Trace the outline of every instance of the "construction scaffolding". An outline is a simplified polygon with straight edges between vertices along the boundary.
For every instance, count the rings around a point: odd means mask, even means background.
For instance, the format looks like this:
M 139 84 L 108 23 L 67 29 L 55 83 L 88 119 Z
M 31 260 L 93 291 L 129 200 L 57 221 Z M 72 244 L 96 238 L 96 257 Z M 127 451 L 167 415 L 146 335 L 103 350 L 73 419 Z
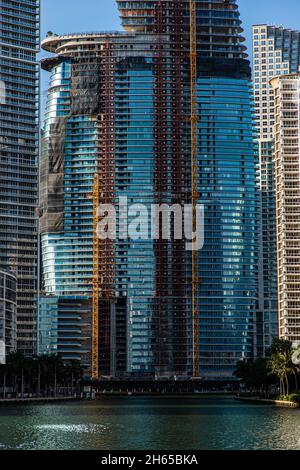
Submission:
M 198 201 L 198 151 L 197 74 L 197 39 L 196 2 L 190 0 L 186 2 L 159 0 L 155 5 L 154 14 L 153 33 L 155 37 L 154 62 L 155 146 L 155 196 L 157 204 L 192 204 L 192 215 L 193 231 L 196 232 L 196 208 Z M 188 374 L 190 363 L 190 372 L 195 378 L 200 376 L 199 311 L 199 297 L 198 252 L 195 248 L 190 259 L 183 240 L 175 240 L 172 233 L 170 242 L 163 240 L 160 232 L 160 237 L 155 243 L 156 279 L 156 297 L 154 302 L 155 358 L 155 366 L 161 375 L 167 374 L 182 375 Z M 190 30 L 186 26 L 187 15 L 190 19 Z M 191 275 L 187 272 L 190 263 Z M 189 312 L 189 298 L 191 308 Z
M 198 122 L 197 99 L 197 13 L 196 0 L 190 0 L 189 7 L 190 5 L 190 116 L 191 138 L 191 176 L 192 212 L 192 221 L 193 233 L 196 233 L 197 220 L 196 219 L 196 213 L 199 196 L 198 187 Z M 199 320 L 199 261 L 198 250 L 193 241 L 192 262 L 192 307 L 193 337 L 193 377 L 197 379 L 200 375 L 200 343 Z
M 166 16 L 168 12 L 163 1 L 159 1 L 156 6 L 155 11 L 155 20 L 154 33 L 156 37 L 156 41 L 154 53 L 154 121 L 154 163 L 155 167 L 154 182 L 155 202 L 160 205 L 169 203 L 169 184 L 170 180 L 169 173 L 169 136 L 170 120 L 169 97 L 168 88 L 169 90 L 170 77 L 168 69 L 168 57 L 166 36 Z M 169 289 L 169 284 L 170 280 L 168 275 L 170 258 L 169 253 L 169 240 L 162 240 L 162 227 L 159 222 L 159 239 L 154 241 L 155 265 L 155 298 L 153 304 L 153 319 L 155 336 L 154 341 L 154 365 L 156 374 L 163 375 L 170 370 L 171 358 L 171 351 L 169 338 L 169 334 L 171 330 L 171 318 L 169 310 L 170 305 L 169 298 L 170 294 Z
M 188 58 L 187 54 L 188 46 L 185 23 L 186 8 L 181 2 L 177 2 L 172 5 L 169 21 L 171 25 L 169 29 L 170 41 L 170 55 L 172 75 L 171 98 L 171 125 L 172 131 L 171 135 L 172 167 L 172 202 L 181 206 L 188 202 L 185 191 L 185 184 L 187 177 L 187 156 L 186 136 L 189 129 L 185 118 L 186 114 L 186 81 L 188 65 Z M 172 254 L 172 271 L 173 275 L 172 286 L 173 330 L 172 340 L 173 344 L 173 359 L 174 375 L 184 376 L 188 374 L 189 364 L 189 349 L 188 320 L 189 314 L 187 306 L 189 297 L 188 288 L 187 263 L 188 259 L 184 240 L 174 240 Z
M 192 204 L 193 231 L 196 232 L 196 209 L 198 202 L 198 137 L 197 88 L 197 38 L 196 1 L 179 2 L 160 0 L 155 4 L 153 37 L 154 111 L 153 133 L 154 139 L 154 203 L 159 204 Z M 154 240 L 155 272 L 155 293 L 153 299 L 153 352 L 155 373 L 159 376 L 192 374 L 197 379 L 200 375 L 199 294 L 199 260 L 197 248 L 193 250 L 191 256 L 185 249 L 184 240 L 174 240 L 173 232 L 169 241 L 162 238 L 162 224 L 159 223 L 160 231 L 158 240 Z M 92 375 L 94 380 L 110 375 L 113 369 L 112 358 L 112 325 L 116 325 L 115 272 L 115 242 L 109 239 L 99 240 L 97 234 L 97 226 L 101 219 L 97 211 L 100 204 L 114 204 L 115 192 L 114 71 L 116 60 L 112 39 L 108 38 L 102 47 L 99 74 L 101 79 L 98 126 L 99 133 L 97 170 L 94 178 L 93 199 L 93 250 Z M 187 13 L 190 18 L 190 30 L 186 24 Z
M 98 158 L 93 191 L 94 224 L 93 239 L 93 279 L 92 344 L 92 378 L 97 381 L 101 375 L 110 375 L 111 369 L 111 316 L 115 314 L 114 310 L 115 294 L 115 241 L 110 239 L 100 240 L 97 233 L 97 226 L 101 219 L 98 212 L 100 204 L 114 204 L 115 183 L 114 120 L 114 76 L 115 60 L 113 47 L 108 37 L 101 50 L 100 74 L 101 78 L 100 111 L 98 122 Z
M 58 117 L 50 126 L 49 139 L 42 138 L 42 151 L 40 169 L 40 234 L 49 233 L 59 233 L 63 231 L 64 223 L 64 155 L 66 132 L 66 125 L 67 117 Z

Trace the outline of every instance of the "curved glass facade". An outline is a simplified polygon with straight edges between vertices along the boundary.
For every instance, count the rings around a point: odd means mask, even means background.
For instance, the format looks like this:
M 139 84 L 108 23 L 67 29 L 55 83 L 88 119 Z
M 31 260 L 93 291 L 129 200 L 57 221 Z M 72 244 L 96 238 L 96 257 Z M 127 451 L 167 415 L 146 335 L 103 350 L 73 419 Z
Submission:
M 199 197 L 205 208 L 205 244 L 199 256 L 199 274 L 201 279 L 199 309 L 200 321 L 200 332 L 201 372 L 204 376 L 214 378 L 230 376 L 234 369 L 237 361 L 242 358 L 251 358 L 253 353 L 253 323 L 256 304 L 255 237 L 256 197 L 255 180 L 256 162 L 254 155 L 252 121 L 253 119 L 249 80 L 222 77 L 208 78 L 198 79 L 199 133 Z
M 116 174 L 115 172 L 116 197 L 128 197 L 128 204 L 143 204 L 149 211 L 154 200 L 154 136 L 153 132 L 154 120 L 153 93 L 154 81 L 152 59 L 147 60 L 143 59 L 134 61 L 129 59 L 123 64 L 117 65 L 115 83 L 116 118 L 115 129 L 116 136 L 115 143 Z M 153 240 L 116 240 L 116 279 L 118 296 L 127 298 L 127 371 L 131 373 L 148 373 L 154 371 L 153 342 L 153 321 L 152 306 L 155 295 L 155 257 Z M 151 221 L 144 216 L 147 223 Z
M 120 197 L 127 197 L 127 205 L 143 204 L 147 214 L 135 206 L 136 213 L 127 214 L 129 223 L 139 215 L 140 231 L 144 223 L 151 227 L 151 204 L 186 204 L 191 200 L 190 136 L 190 83 L 189 47 L 186 43 L 187 2 L 162 2 L 168 9 L 153 12 L 156 23 L 131 34 L 52 36 L 43 41 L 43 48 L 59 55 L 44 60 L 44 67 L 52 73 L 48 99 L 42 163 L 41 222 L 45 293 L 66 301 L 69 310 L 71 297 L 91 300 L 93 269 L 93 221 L 92 204 L 93 176 L 97 167 L 101 189 L 99 200 L 118 204 Z M 204 205 L 205 217 L 204 249 L 199 253 L 199 329 L 200 375 L 206 378 L 231 378 L 237 360 L 253 356 L 253 322 L 256 303 L 255 238 L 256 198 L 255 156 L 253 140 L 253 123 L 249 63 L 245 58 L 240 18 L 235 2 L 198 2 L 199 24 L 203 21 L 212 35 L 199 41 L 197 81 L 198 127 L 199 202 Z M 185 248 L 185 241 L 171 241 L 144 239 L 120 238 L 123 221 L 117 210 L 117 239 L 111 243 L 99 245 L 101 294 L 99 305 L 99 348 L 100 376 L 191 376 L 193 371 L 191 292 L 191 255 Z M 120 2 L 129 15 L 122 14 L 123 21 L 140 21 L 138 8 L 144 5 L 143 17 L 151 25 L 154 2 Z M 83 338 L 90 338 L 86 322 L 92 313 L 87 311 L 87 315 L 79 314 L 80 336 L 70 318 L 69 340 L 74 354 Z M 59 337 L 57 341 L 66 356 L 72 352 Z M 168 32 L 161 27 L 164 19 L 168 22 Z M 87 361 L 87 343 L 81 343 Z M 64 306 L 58 302 L 58 319 Z M 105 296 L 108 290 L 112 294 L 107 301 Z
M 114 317 L 109 319 L 110 347 L 116 350 L 115 358 L 111 359 L 111 351 L 101 350 L 101 367 L 106 373 L 142 375 L 161 373 L 161 361 L 165 374 L 175 370 L 173 341 L 181 342 L 181 372 L 187 375 L 188 337 L 178 339 L 179 325 L 173 320 L 172 305 L 177 304 L 178 316 L 186 315 L 186 299 L 183 284 L 177 292 L 175 301 L 173 283 L 176 273 L 172 273 L 172 244 L 161 245 L 151 238 L 151 205 L 157 202 L 172 202 L 173 144 L 172 128 L 176 107 L 165 101 L 166 110 L 172 114 L 166 119 L 165 113 L 158 117 L 158 108 L 162 106 L 163 89 L 155 98 L 159 70 L 155 67 L 156 54 L 152 49 L 151 36 L 136 36 L 110 35 L 109 42 L 114 47 L 113 97 L 113 124 L 109 131 L 114 144 L 113 167 L 113 198 L 118 205 L 118 197 L 127 197 L 127 205 L 142 204 L 149 214 L 142 216 L 149 229 L 146 239 L 117 239 L 114 244 L 114 252 L 108 260 L 103 259 L 103 263 L 114 264 L 114 288 L 115 296 Z M 68 57 L 59 56 L 43 61 L 44 67 L 52 72 L 47 103 L 41 169 L 41 228 L 44 289 L 46 296 L 41 299 L 40 331 L 44 331 L 53 311 L 53 296 L 57 297 L 58 345 L 62 344 L 59 333 L 62 300 L 74 296 L 91 300 L 93 263 L 93 225 L 92 202 L 93 178 L 97 164 L 104 172 L 103 153 L 106 135 L 103 127 L 106 96 L 101 90 L 105 83 L 103 49 L 107 37 L 99 35 L 91 35 L 84 58 L 78 58 L 77 54 L 87 43 L 83 36 L 80 42 L 74 38 L 53 38 Z M 171 86 L 171 67 L 164 69 L 164 86 Z M 85 78 L 92 67 L 96 66 L 99 82 Z M 106 327 L 100 318 L 100 334 L 103 344 L 107 339 Z M 157 134 L 157 123 L 166 128 L 163 132 L 164 141 Z M 76 344 L 75 336 L 70 321 L 70 336 Z M 180 335 L 186 326 L 186 320 L 180 323 Z M 161 178 L 157 178 L 157 168 L 162 164 Z M 57 350 L 67 355 L 60 345 Z M 86 305 L 91 315 L 91 303 Z M 41 344 L 48 340 L 42 335 Z M 133 219 L 139 213 L 135 214 L 127 214 Z M 161 359 L 162 351 L 166 352 L 166 357 Z M 117 218 L 117 231 L 121 228 Z M 47 48 L 51 38 L 46 40 Z
M 51 75 L 46 107 L 45 124 L 42 142 L 40 205 L 41 248 L 43 267 L 43 294 L 40 299 L 38 353 L 59 352 L 65 360 L 80 360 L 89 375 L 91 343 L 91 296 L 93 230 L 92 222 L 93 212 L 92 192 L 97 152 L 97 117 L 87 111 L 86 115 L 77 108 L 74 112 L 75 74 L 70 58 L 60 61 L 55 61 L 50 65 Z M 46 69 L 50 68 L 46 60 Z
M 242 23 L 236 0 L 197 0 L 196 2 L 198 35 L 197 48 L 202 57 L 211 57 L 246 58 L 246 48 L 243 44 L 244 40 L 242 36 Z M 144 32 L 152 33 L 155 29 L 156 15 L 159 8 L 163 8 L 166 21 L 163 25 L 164 32 L 172 32 L 172 28 L 177 24 L 183 25 L 187 35 L 189 32 L 189 0 L 180 0 L 176 1 L 164 0 L 151 0 L 147 1 L 141 0 L 116 0 L 119 7 L 122 24 L 125 30 L 129 31 Z M 176 8 L 180 8 L 181 12 L 179 16 L 176 15 Z
M 97 151 L 96 138 L 97 134 L 96 123 L 96 118 L 88 115 L 71 115 L 71 65 L 67 60 L 56 66 L 52 72 L 47 102 L 43 145 L 41 195 L 42 202 L 41 210 L 45 212 L 41 219 L 42 230 L 43 279 L 45 291 L 50 294 L 65 295 L 80 294 L 87 295 L 91 288 L 92 264 L 92 255 L 91 251 L 92 243 L 92 206 L 91 191 Z M 62 142 L 57 144 L 53 143 L 53 132 L 61 133 Z M 51 201 L 51 192 L 59 190 L 60 200 Z M 52 144 L 57 152 L 54 157 L 57 161 L 52 162 L 49 153 Z M 60 213 L 61 221 L 52 223 L 51 215 Z M 55 184 L 62 184 L 59 188 Z M 52 183 L 56 177 L 57 181 Z

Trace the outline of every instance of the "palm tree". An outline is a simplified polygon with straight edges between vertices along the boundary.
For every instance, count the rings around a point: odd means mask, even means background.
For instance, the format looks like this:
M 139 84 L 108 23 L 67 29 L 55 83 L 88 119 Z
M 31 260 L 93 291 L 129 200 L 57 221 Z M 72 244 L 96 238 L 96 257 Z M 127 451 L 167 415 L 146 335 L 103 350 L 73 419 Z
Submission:
M 0 364 L 0 373 L 3 379 L 2 378 L 3 392 L 3 399 L 7 398 L 6 397 L 6 391 L 7 375 L 8 371 L 7 366 L 6 364 Z
M 292 350 L 292 342 L 282 339 L 278 338 L 274 338 L 272 342 L 272 344 L 269 349 L 266 350 L 266 356 L 269 357 L 281 353 L 290 353 Z
M 37 396 L 40 397 L 41 389 L 41 356 L 37 356 L 39 355 L 35 356 L 34 357 L 33 359 L 35 368 L 37 375 Z
M 25 380 L 25 387 L 26 385 L 26 380 L 27 378 L 28 392 L 30 395 L 32 392 L 33 386 L 36 376 L 35 363 L 33 358 L 25 358 L 23 364 Z
M 79 361 L 74 360 L 65 365 L 59 355 L 55 354 L 45 354 L 31 358 L 27 358 L 17 351 L 7 356 L 7 366 L 0 365 L 0 376 L 4 378 L 2 379 L 3 387 L 3 397 L 6 397 L 7 382 L 13 382 L 14 394 L 17 397 L 20 392 L 23 399 L 26 390 L 32 393 L 34 389 L 39 397 L 43 391 L 49 394 L 52 387 L 55 398 L 57 396 L 58 386 L 63 383 L 71 388 L 73 394 L 83 374 L 83 370 Z
M 13 352 L 7 356 L 7 367 L 9 371 L 11 376 L 13 377 L 14 385 L 14 392 L 17 397 L 18 393 L 18 379 L 21 375 L 21 393 L 23 398 L 24 390 L 24 371 L 25 359 L 23 354 L 19 352 Z
M 269 373 L 275 375 L 279 379 L 280 383 L 280 393 L 285 396 L 289 395 L 289 377 L 291 374 L 295 374 L 295 367 L 292 362 L 292 351 L 281 352 L 272 355 L 268 362 Z
M 279 380 L 280 386 L 280 395 L 285 395 L 285 386 L 284 382 L 285 376 L 285 370 L 284 368 L 281 354 L 273 354 L 269 360 L 268 363 L 269 374 L 271 375 L 275 375 Z
M 74 393 L 74 380 L 76 385 L 75 389 L 76 388 L 79 381 L 82 377 L 83 373 L 83 369 L 78 360 L 72 360 L 69 364 L 70 371 L 71 375 L 71 390 L 73 395 Z
M 34 363 L 35 367 L 37 383 L 37 394 L 40 398 L 41 394 L 41 388 L 42 378 L 47 374 L 48 364 L 48 355 L 44 354 L 40 355 L 38 355 L 33 358 Z M 45 388 L 45 383 L 44 386 Z
M 25 357 L 20 355 L 19 358 L 18 366 L 21 373 L 21 397 L 24 398 L 25 380 L 25 375 L 26 361 Z
M 244 383 L 245 383 L 247 387 L 251 387 L 253 384 L 253 363 L 249 361 L 243 360 L 237 362 L 235 371 L 234 371 L 233 375 L 238 378 Z
M 47 370 L 51 370 L 53 374 L 54 384 L 54 395 L 56 398 L 57 394 L 57 381 L 58 377 L 62 370 L 64 366 L 63 362 L 60 356 L 56 354 L 52 354 L 48 356 L 48 365 L 49 369 Z

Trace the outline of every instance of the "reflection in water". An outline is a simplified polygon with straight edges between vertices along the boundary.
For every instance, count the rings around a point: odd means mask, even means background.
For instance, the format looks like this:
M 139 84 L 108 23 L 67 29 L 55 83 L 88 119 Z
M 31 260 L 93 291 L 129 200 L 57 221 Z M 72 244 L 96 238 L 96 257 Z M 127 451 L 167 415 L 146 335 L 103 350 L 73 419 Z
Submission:
M 104 397 L 96 401 L 56 404 L 57 405 L 0 406 L 0 449 L 73 449 L 162 449 L 167 450 L 198 449 L 300 449 L 300 409 L 281 409 L 272 407 L 237 403 L 230 397 L 168 397 L 163 398 L 151 397 Z
M 53 424 L 51 425 L 37 425 L 36 428 L 40 430 L 54 430 L 64 432 L 77 432 L 81 433 L 98 432 L 105 430 L 106 428 L 105 426 L 97 425 L 73 425 L 57 424 Z

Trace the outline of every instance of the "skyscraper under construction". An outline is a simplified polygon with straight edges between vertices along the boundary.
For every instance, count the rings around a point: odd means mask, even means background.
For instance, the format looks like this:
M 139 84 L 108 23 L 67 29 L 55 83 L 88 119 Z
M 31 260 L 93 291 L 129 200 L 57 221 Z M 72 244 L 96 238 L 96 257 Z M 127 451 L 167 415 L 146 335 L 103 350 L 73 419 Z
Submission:
M 235 1 L 124 1 L 118 2 L 125 33 L 50 36 L 43 41 L 43 48 L 56 54 L 42 64 L 52 75 L 48 98 L 41 173 L 41 219 L 44 286 L 45 291 L 40 310 L 40 343 L 45 349 L 61 351 L 67 359 L 82 358 L 93 377 L 110 376 L 191 376 L 212 378 L 231 377 L 236 361 L 252 356 L 253 324 L 256 297 L 255 288 L 255 157 L 253 143 L 250 67 L 246 55 L 238 9 Z M 125 229 L 117 213 L 116 240 L 99 240 L 95 232 L 100 219 L 96 209 L 101 203 L 117 205 L 120 197 L 126 197 L 129 205 L 142 203 L 148 210 L 154 204 L 203 204 L 205 212 L 204 248 L 200 251 L 186 251 L 185 240 L 140 238 L 135 240 L 119 235 Z

